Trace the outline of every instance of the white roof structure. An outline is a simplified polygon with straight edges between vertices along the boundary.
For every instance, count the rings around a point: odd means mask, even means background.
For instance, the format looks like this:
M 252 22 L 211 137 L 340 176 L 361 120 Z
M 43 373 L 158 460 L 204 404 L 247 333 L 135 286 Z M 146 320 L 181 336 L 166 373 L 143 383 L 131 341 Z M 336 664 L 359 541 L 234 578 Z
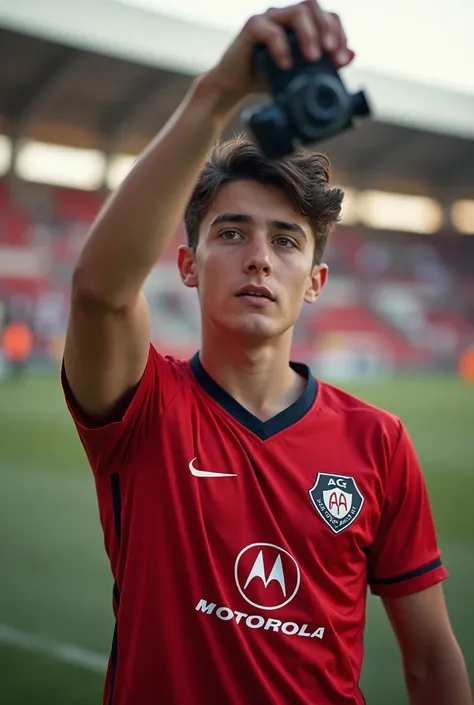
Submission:
M 90 62 L 81 75 L 76 65 L 68 80 L 84 93 L 89 82 L 99 94 L 100 69 L 98 57 L 112 57 L 118 61 L 116 79 L 120 83 L 120 68 L 131 63 L 150 73 L 150 82 L 142 84 L 145 94 L 148 85 L 157 105 L 161 106 L 160 118 L 166 118 L 176 104 L 192 77 L 208 69 L 219 58 L 231 39 L 229 31 L 204 26 L 111 0 L 41 0 L 41 4 L 29 0 L 0 0 L 0 32 L 7 32 L 11 43 L 12 37 L 26 35 L 41 41 L 47 46 L 56 44 L 63 48 L 64 61 L 90 54 L 96 57 L 93 71 Z M 374 112 L 374 120 L 360 128 L 332 141 L 326 149 L 342 176 L 357 186 L 372 187 L 375 183 L 394 188 L 403 182 L 427 182 L 433 195 L 473 197 L 472 164 L 474 160 L 474 96 L 348 67 L 343 75 L 348 87 L 355 90 L 363 88 L 368 95 Z M 51 80 L 43 73 L 42 79 L 50 91 L 55 75 L 64 83 L 65 66 L 59 54 Z M 12 89 L 2 78 L 6 61 L 15 63 L 14 51 L 2 58 L 0 45 L 0 92 Z M 110 123 L 107 118 L 93 127 L 106 138 Z M 149 136 L 149 130 L 161 127 L 155 117 L 140 134 L 140 139 Z M 129 109 L 139 97 L 129 91 L 127 99 Z M 8 107 L 0 105 L 0 119 L 8 113 Z M 41 92 L 39 85 L 31 92 L 37 97 Z M 94 145 L 86 141 L 85 146 L 100 146 L 97 138 Z M 9 114 L 9 124 L 19 116 Z M 54 118 L 56 133 L 63 133 L 57 129 L 58 119 Z M 29 110 L 25 102 L 22 111 Z
M 42 0 L 40 7 L 30 0 L 0 0 L 0 26 L 54 41 L 127 60 L 191 75 L 205 71 L 217 60 L 233 36 L 229 32 L 189 22 L 147 10 L 107 0 L 61 0 Z M 356 69 L 348 68 L 345 74 L 348 84 L 355 87 L 363 84 L 371 97 L 378 120 L 436 131 L 474 139 L 474 95 L 462 94 Z

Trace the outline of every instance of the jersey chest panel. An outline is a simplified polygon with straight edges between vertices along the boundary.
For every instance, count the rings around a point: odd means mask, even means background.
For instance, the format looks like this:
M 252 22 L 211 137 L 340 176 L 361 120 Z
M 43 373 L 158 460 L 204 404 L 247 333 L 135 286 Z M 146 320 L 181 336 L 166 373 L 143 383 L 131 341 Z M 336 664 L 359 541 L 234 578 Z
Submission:
M 366 548 L 372 543 L 378 519 L 380 487 L 370 453 L 354 447 L 351 440 L 334 444 L 335 430 L 309 416 L 272 438 L 262 441 L 227 414 L 218 410 L 204 398 L 196 397 L 187 404 L 185 411 L 177 404 L 168 409 L 157 426 L 157 436 L 146 460 L 146 471 L 137 472 L 133 492 L 140 496 L 135 505 L 147 508 L 132 525 L 137 530 L 133 540 L 150 545 L 148 551 L 171 556 L 177 571 L 184 576 L 196 607 L 201 599 L 245 612 L 253 608 L 284 616 L 298 624 L 308 622 L 308 614 L 322 624 L 352 613 L 358 619 L 363 608 L 366 585 Z

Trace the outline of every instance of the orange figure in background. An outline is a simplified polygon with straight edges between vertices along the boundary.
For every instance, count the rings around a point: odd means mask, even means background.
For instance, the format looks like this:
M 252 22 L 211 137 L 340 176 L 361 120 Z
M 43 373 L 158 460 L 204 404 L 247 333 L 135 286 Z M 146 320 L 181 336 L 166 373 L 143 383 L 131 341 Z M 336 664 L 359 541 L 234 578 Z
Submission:
M 466 348 L 461 354 L 459 359 L 458 368 L 458 372 L 460 379 L 466 382 L 474 383 L 474 344 Z
M 11 377 L 20 378 L 26 369 L 33 347 L 33 337 L 31 329 L 26 323 L 19 321 L 13 321 L 4 327 L 2 335 L 2 348 L 8 369 Z

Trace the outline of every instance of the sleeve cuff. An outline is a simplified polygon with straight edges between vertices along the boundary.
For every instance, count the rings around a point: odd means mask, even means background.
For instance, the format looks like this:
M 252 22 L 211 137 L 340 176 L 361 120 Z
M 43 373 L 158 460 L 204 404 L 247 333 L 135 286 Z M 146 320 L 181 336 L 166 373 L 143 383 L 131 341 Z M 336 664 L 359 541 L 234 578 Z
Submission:
M 401 597 L 421 591 L 438 583 L 447 578 L 448 574 L 440 559 L 439 558 L 410 572 L 386 578 L 380 579 L 373 578 L 369 580 L 370 589 L 372 594 L 382 597 Z
M 104 415 L 97 417 L 90 416 L 81 409 L 75 398 L 68 381 L 63 360 L 61 366 L 61 383 L 68 410 L 78 430 L 84 433 L 90 433 L 99 432 L 104 429 L 115 428 L 126 422 L 143 400 L 149 388 L 153 382 L 153 371 L 152 349 L 150 344 L 147 361 L 142 377 L 134 389 L 124 396 L 110 412 Z

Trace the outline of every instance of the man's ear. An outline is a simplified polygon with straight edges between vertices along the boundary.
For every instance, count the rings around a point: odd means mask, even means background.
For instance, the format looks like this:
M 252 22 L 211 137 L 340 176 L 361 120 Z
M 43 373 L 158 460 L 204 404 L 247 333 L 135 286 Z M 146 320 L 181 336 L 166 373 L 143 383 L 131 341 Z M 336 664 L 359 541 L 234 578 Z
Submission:
M 304 296 L 304 301 L 307 303 L 314 303 L 320 295 L 327 281 L 328 275 L 328 266 L 325 264 L 320 264 L 318 265 L 314 265 L 310 276 L 310 282 Z
M 188 288 L 197 288 L 197 279 L 195 257 L 195 253 L 193 249 L 182 244 L 178 249 L 178 253 L 177 262 L 180 275 L 183 282 Z

